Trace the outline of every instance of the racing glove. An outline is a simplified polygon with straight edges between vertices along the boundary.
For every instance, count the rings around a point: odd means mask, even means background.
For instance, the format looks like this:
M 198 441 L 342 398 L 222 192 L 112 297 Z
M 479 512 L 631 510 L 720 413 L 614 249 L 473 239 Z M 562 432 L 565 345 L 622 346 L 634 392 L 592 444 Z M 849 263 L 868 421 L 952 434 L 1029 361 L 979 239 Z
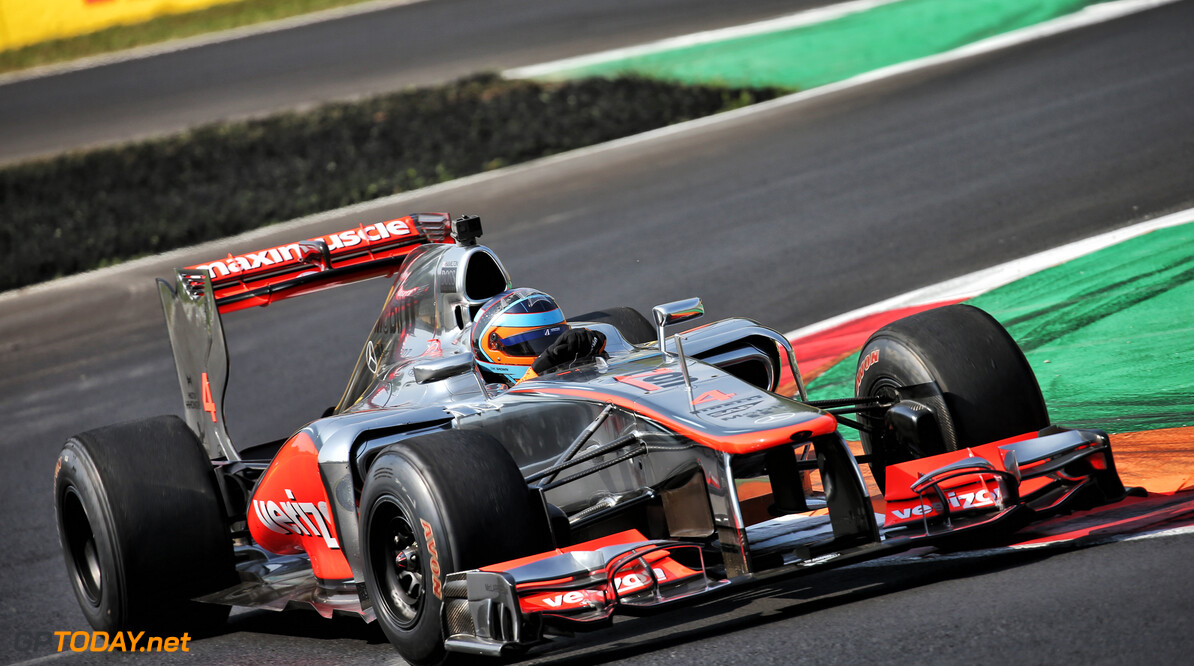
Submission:
M 601 331 L 580 328 L 567 330 L 547 349 L 540 354 L 533 363 L 531 368 L 536 375 L 541 375 L 561 366 L 569 365 L 577 362 L 590 360 L 603 354 L 606 343 L 606 337 Z

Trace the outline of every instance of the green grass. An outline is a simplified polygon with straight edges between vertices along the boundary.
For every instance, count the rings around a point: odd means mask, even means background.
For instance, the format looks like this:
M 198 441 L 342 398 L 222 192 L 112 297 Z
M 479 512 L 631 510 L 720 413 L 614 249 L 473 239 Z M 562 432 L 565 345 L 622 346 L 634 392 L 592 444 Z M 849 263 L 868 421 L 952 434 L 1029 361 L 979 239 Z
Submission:
M 116 26 L 85 35 L 43 42 L 16 49 L 0 51 L 0 73 L 4 73 L 157 43 L 250 25 L 348 5 L 359 4 L 367 0 L 244 0 L 193 12 L 163 16 L 143 23 L 124 26 Z

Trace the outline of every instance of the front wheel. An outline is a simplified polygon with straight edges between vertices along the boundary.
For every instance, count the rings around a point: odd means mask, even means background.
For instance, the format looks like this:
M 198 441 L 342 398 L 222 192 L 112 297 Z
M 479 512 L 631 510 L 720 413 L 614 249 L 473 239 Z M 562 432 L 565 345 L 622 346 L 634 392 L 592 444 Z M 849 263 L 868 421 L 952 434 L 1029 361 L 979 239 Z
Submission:
M 361 536 L 367 590 L 380 626 L 403 658 L 415 664 L 436 664 L 446 659 L 441 617 L 444 601 L 444 586 L 446 575 L 550 549 L 545 518 L 533 514 L 527 485 L 509 453 L 494 438 L 477 431 L 443 431 L 391 445 L 378 455 L 367 475 L 361 497 Z
M 875 457 L 871 469 L 880 488 L 885 489 L 885 466 L 993 441 L 1045 428 L 1050 420 L 1037 380 L 1023 353 L 1001 324 L 987 313 L 970 305 L 953 305 L 926 311 L 891 323 L 872 335 L 860 353 L 856 377 L 856 397 L 912 400 L 932 410 L 941 435 L 930 445 L 900 440 L 886 428 L 882 414 L 861 418 L 868 429 L 861 432 L 863 450 Z

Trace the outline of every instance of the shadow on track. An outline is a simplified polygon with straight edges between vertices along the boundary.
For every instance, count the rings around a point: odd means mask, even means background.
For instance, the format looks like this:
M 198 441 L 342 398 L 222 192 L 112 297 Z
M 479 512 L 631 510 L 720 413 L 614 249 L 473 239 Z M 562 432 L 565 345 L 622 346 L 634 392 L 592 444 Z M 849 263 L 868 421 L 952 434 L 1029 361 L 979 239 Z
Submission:
M 623 619 L 612 628 L 558 641 L 533 650 L 521 660 L 511 659 L 508 663 L 566 665 L 604 663 L 641 656 L 713 637 L 732 633 L 936 583 L 985 575 L 1043 561 L 1059 554 L 1073 552 L 1074 548 L 1051 548 L 1026 551 L 1004 551 L 980 556 L 920 561 L 903 560 L 886 564 L 869 563 L 805 576 L 779 584 L 749 589 L 734 595 L 647 617 Z
M 229 620 L 225 634 L 262 634 L 283 637 L 299 637 L 309 639 L 340 640 L 360 640 L 370 645 L 387 644 L 388 640 L 376 623 L 366 623 L 355 617 L 336 616 L 327 620 L 313 611 L 303 610 L 291 610 L 280 612 L 264 610 L 253 610 L 234 616 Z

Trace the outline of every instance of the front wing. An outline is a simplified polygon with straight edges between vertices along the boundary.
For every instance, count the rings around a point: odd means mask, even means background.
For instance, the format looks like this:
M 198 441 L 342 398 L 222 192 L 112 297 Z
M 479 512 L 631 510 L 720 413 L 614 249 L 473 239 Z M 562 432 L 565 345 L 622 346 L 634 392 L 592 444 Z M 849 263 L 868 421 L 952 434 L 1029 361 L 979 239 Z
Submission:
M 543 642 L 545 634 L 606 627 L 615 613 L 645 612 L 788 575 L 858 562 L 925 545 L 966 546 L 1005 536 L 1032 521 L 1057 512 L 1091 507 L 1121 499 L 1125 492 L 1117 474 L 1107 435 L 1099 431 L 1050 429 L 972 448 L 889 466 L 881 541 L 847 547 L 810 558 L 781 558 L 782 565 L 728 578 L 717 561 L 718 544 L 650 540 L 635 529 L 529 557 L 449 575 L 444 588 L 443 622 L 447 650 L 495 656 Z M 794 553 L 807 541 L 809 530 L 828 529 L 824 509 L 805 516 L 788 516 L 757 527 L 750 541 L 774 554 L 776 540 L 789 536 Z

